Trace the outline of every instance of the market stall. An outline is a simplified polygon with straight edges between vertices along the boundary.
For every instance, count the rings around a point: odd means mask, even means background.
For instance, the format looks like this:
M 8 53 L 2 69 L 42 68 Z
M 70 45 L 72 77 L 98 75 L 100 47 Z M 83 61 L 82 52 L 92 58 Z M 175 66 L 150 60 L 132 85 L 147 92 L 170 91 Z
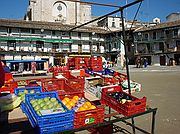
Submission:
M 8 113 L 4 111 L 9 111 L 14 109 L 20 105 L 22 111 L 25 115 L 25 117 L 19 118 L 12 120 L 7 118 L 8 123 L 4 127 L 2 130 L 2 133 L 10 133 L 12 132 L 21 133 L 70 133 L 77 132 L 83 130 L 87 130 L 92 133 L 105 133 L 110 134 L 117 131 L 122 132 L 126 130 L 121 127 L 114 124 L 117 123 L 124 123 L 132 127 L 132 131 L 134 134 L 137 130 L 149 134 L 154 134 L 155 122 L 155 117 L 157 108 L 147 108 L 146 97 L 139 98 L 132 95 L 131 92 L 131 85 L 128 64 L 126 61 L 126 68 L 127 74 L 122 76 L 119 72 L 113 71 L 109 71 L 109 73 L 113 73 L 112 77 L 108 78 L 100 74 L 99 76 L 105 84 L 111 83 L 114 86 L 102 86 L 100 91 L 101 97 L 97 100 L 90 100 L 93 99 L 85 94 L 85 76 L 73 76 L 70 70 L 61 70 L 61 74 L 63 77 L 59 78 L 51 77 L 53 78 L 40 79 L 40 84 L 34 85 L 27 85 L 23 87 L 18 87 L 12 89 L 15 94 L 7 94 L 10 96 L 1 97 L 3 100 L 1 104 L 1 116 L 8 117 Z M 152 119 L 151 128 L 150 132 L 141 128 L 137 126 L 136 127 L 135 118 L 143 116 L 141 115 L 152 114 Z M 123 30 L 123 37 L 124 45 L 126 45 L 126 41 L 123 17 L 123 10 L 128 7 L 137 3 L 142 2 L 142 0 L 138 0 L 117 9 L 113 12 L 98 18 L 93 21 L 95 21 L 102 18 L 121 11 L 121 15 L 123 24 L 122 28 Z M 97 64 L 92 56 L 91 64 L 98 66 L 99 67 L 95 68 L 91 65 L 91 69 L 88 71 L 96 71 L 100 73 L 99 71 L 103 71 L 101 65 Z M 123 80 L 126 80 L 126 87 L 129 91 L 124 93 L 122 85 Z M 71 65 L 78 67 L 75 69 L 80 69 L 81 64 L 79 60 L 76 66 L 74 60 Z M 75 29 L 93 22 L 91 21 L 76 27 L 70 29 L 70 32 Z M 99 84 L 99 80 L 94 79 L 93 83 Z M 82 63 L 84 67 L 87 67 L 87 62 L 86 64 Z M 127 56 L 125 52 L 125 57 L 127 62 Z M 92 85 L 87 85 L 86 88 L 87 88 Z M 4 104 L 8 101 L 8 105 Z M 24 128 L 23 125 L 28 125 Z M 120 77 L 115 79 L 116 76 Z M 130 119 L 132 121 L 126 121 Z M 94 77 L 96 77 L 93 72 Z M 107 73 L 107 69 L 105 72 Z

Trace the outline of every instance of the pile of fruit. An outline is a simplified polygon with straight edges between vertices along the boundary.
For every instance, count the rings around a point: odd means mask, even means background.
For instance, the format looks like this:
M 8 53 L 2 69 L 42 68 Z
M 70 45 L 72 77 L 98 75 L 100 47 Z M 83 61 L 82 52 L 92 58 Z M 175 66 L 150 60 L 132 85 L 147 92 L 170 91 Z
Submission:
M 20 105 L 21 101 L 20 97 L 18 97 L 14 94 L 3 94 L 5 95 L 1 94 L 3 96 L 0 96 L 0 112 L 9 111 L 14 109 Z
M 15 79 L 8 79 L 10 80 L 6 80 L 5 79 L 4 84 L 1 88 L 4 88 L 9 87 L 13 84 L 14 80 Z
M 66 112 L 66 108 L 65 110 L 63 107 L 56 98 L 52 97 L 53 98 L 49 97 L 44 97 L 46 98 L 36 99 L 32 99 L 30 102 L 35 111 L 39 116 L 44 115 L 53 114 L 62 112 Z
M 94 109 L 96 109 L 96 106 L 95 106 L 90 102 L 84 98 L 80 98 L 77 96 L 75 96 L 71 99 L 67 97 L 65 97 L 62 101 L 65 106 L 70 110 L 72 109 L 76 112 L 84 111 Z
M 118 101 L 123 104 L 127 102 L 129 102 L 133 101 L 133 98 L 127 94 L 122 92 L 110 92 L 112 93 L 107 93 L 108 96 L 110 96 Z
M 18 93 L 18 98 L 19 96 L 24 103 L 25 101 L 25 95 L 28 94 L 32 94 L 36 92 L 32 89 L 33 90 L 25 90 Z M 37 92 L 35 93 L 39 93 L 41 92 Z
M 18 86 L 23 86 L 27 85 L 27 82 L 22 80 L 17 82 Z

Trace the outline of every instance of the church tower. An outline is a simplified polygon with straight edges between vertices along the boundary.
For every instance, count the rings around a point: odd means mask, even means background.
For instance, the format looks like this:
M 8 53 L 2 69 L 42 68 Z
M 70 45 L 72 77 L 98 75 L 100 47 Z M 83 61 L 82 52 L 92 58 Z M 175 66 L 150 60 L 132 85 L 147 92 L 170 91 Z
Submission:
M 36 21 L 55 22 L 59 22 L 59 23 L 75 25 L 84 23 L 91 20 L 91 5 L 79 3 L 80 2 L 73 2 L 65 0 L 29 0 L 29 5 L 28 10 L 26 16 L 26 20 Z

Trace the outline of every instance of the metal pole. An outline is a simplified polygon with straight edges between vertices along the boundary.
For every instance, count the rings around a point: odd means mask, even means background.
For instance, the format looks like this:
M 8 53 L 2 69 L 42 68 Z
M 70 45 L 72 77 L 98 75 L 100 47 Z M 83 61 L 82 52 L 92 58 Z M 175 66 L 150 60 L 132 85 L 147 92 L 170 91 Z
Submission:
M 119 9 L 104 15 L 95 19 L 80 25 L 73 28 L 68 31 L 72 31 L 76 29 L 91 23 L 106 17 L 116 13 L 126 8 L 136 4 L 144 0 L 137 0 L 133 2 L 121 7 L 119 7 Z
M 128 84 L 129 94 L 131 94 L 130 83 L 130 77 L 129 73 L 128 60 L 127 54 L 126 41 L 125 29 L 124 22 L 123 9 L 121 11 L 122 27 L 123 33 L 122 32 L 124 46 L 125 52 L 125 57 L 126 69 L 128 80 Z
M 134 118 L 132 116 L 131 121 L 132 119 L 132 124 L 133 134 L 135 134 L 135 129 L 134 125 L 135 127 L 134 122 Z
M 151 134 L 154 134 L 155 124 L 155 119 L 156 111 L 153 111 L 152 118 L 152 125 Z
M 107 6 L 111 7 L 120 8 L 122 6 L 119 6 L 111 4 L 106 4 L 94 2 L 87 2 L 83 1 L 71 0 L 64 0 L 64 1 L 77 2 L 85 4 L 94 5 Z

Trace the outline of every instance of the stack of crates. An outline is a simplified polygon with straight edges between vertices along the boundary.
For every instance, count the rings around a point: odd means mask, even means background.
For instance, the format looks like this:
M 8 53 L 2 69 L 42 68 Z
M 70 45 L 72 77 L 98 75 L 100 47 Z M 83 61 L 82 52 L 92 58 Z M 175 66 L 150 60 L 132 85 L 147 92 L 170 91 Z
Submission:
M 67 66 L 69 70 L 71 70 L 75 69 L 75 65 L 74 58 L 68 58 Z
M 21 98 L 22 102 L 21 102 L 20 106 L 23 113 L 24 113 L 26 108 L 25 99 L 25 94 L 40 93 L 42 92 L 42 87 L 40 86 L 37 86 L 33 87 L 29 87 L 19 88 L 15 88 L 14 92 L 16 96 L 22 97 Z M 19 95 L 22 93 L 20 92 L 25 92 L 26 89 L 27 93 L 24 93 L 24 96 L 23 96 Z M 24 98 L 24 102 L 23 100 Z
M 5 73 L 5 79 L 4 84 L 0 89 L 0 93 L 5 92 L 10 93 L 14 93 L 14 89 L 17 88 L 17 83 L 13 78 L 12 73 Z
M 74 128 L 78 128 L 83 127 L 94 124 L 102 123 L 104 120 L 105 105 L 97 105 L 94 103 L 90 101 L 84 97 L 84 93 L 83 93 L 79 96 L 80 95 L 75 95 L 79 97 L 79 100 L 85 100 L 89 102 L 90 102 L 91 105 L 96 106 L 93 108 L 87 108 L 86 106 L 86 109 L 80 110 L 75 110 L 74 117 Z M 68 97 L 69 100 L 71 101 L 74 96 L 72 93 L 71 95 L 67 96 L 62 95 L 61 94 L 60 99 L 63 100 Z M 65 102 L 67 103 L 69 102 Z M 65 104 L 67 105 L 69 104 Z
M 87 66 L 85 61 L 84 58 L 79 57 L 75 57 L 77 58 L 74 58 L 75 65 L 75 69 L 87 69 Z
M 26 110 L 25 108 L 25 113 L 32 126 L 36 131 L 38 133 L 42 134 L 46 134 L 60 132 L 67 130 L 70 130 L 74 128 L 74 112 L 73 110 L 69 110 L 61 101 L 58 97 L 58 94 L 55 92 L 46 92 L 44 93 L 34 94 L 30 94 L 26 95 L 25 102 L 27 106 Z M 60 104 L 64 110 L 65 111 L 47 114 L 39 115 L 35 110 L 32 105 L 32 100 L 38 100 L 43 99 L 48 97 L 51 98 L 57 98 L 55 99 L 59 102 L 57 103 Z
M 87 69 L 89 64 L 88 62 L 89 58 L 75 57 L 71 58 L 69 58 L 68 61 L 67 65 L 69 70 L 78 69 L 78 70 L 81 69 Z
M 84 94 L 84 82 L 83 85 L 81 83 L 78 87 L 80 88 L 74 88 L 75 84 L 77 87 L 77 82 L 76 80 L 74 84 L 73 81 L 71 81 L 68 83 L 67 84 L 68 79 L 67 81 L 64 79 L 48 79 L 50 80 L 46 80 L 42 81 L 42 85 L 43 91 L 48 92 L 56 91 L 57 92 L 60 99 L 61 99 L 62 94 L 63 95 L 65 96 L 74 95 L 78 95 L 78 96 L 82 94 L 83 92 Z
M 92 71 L 102 71 L 103 70 L 102 63 L 102 57 L 98 56 L 96 57 L 91 57 L 89 63 L 90 66 L 89 66 Z

